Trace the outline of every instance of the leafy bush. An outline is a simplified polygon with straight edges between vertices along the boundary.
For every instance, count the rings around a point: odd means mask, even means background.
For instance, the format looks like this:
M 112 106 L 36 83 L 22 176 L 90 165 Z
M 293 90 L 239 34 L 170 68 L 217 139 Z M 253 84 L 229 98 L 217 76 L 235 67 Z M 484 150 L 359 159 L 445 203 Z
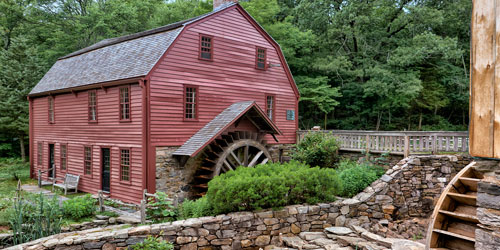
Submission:
M 338 154 L 339 144 L 336 139 L 333 135 L 329 134 L 311 132 L 306 134 L 301 142 L 297 144 L 296 148 L 292 154 L 292 159 L 305 163 L 311 166 L 329 167 L 333 167 L 338 162 L 339 158 Z
M 167 194 L 163 192 L 157 192 L 156 194 L 157 198 L 151 197 L 148 198 L 148 207 L 146 211 L 147 219 L 153 220 L 154 222 L 171 221 L 173 220 L 176 214 L 174 210 L 174 207 L 172 203 L 168 198 Z
M 174 248 L 173 244 L 158 237 L 148 236 L 144 241 L 135 245 L 131 247 L 134 250 L 173 250 Z
M 382 167 L 366 164 L 358 164 L 352 161 L 343 161 L 339 163 L 338 172 L 339 170 L 339 177 L 342 183 L 342 190 L 338 195 L 345 197 L 351 197 L 359 193 L 385 173 L 385 171 Z
M 54 234 L 60 233 L 61 229 L 62 214 L 59 206 L 59 202 L 56 196 L 49 200 L 41 194 L 34 196 L 33 195 L 18 199 L 14 202 L 14 206 L 11 210 L 10 226 L 13 232 L 14 237 L 13 239 L 15 245 L 34 240 Z
M 206 196 L 194 201 L 188 200 L 184 201 L 179 207 L 179 215 L 180 219 L 196 218 L 206 216 L 214 215 L 213 210 Z
M 259 165 L 253 168 L 246 168 L 242 167 L 216 177 L 210 181 L 207 196 L 208 201 L 216 214 L 237 211 L 249 211 L 264 208 L 279 207 L 293 204 L 308 203 L 312 204 L 320 202 L 327 202 L 335 200 L 335 194 L 341 190 L 339 179 L 334 169 L 320 169 L 319 167 L 311 168 L 307 165 L 294 161 L 285 164 L 273 163 L 271 164 Z
M 63 209 L 65 217 L 77 220 L 86 217 L 93 215 L 95 212 L 95 206 L 96 200 L 89 194 L 80 196 L 67 200 L 63 202 Z

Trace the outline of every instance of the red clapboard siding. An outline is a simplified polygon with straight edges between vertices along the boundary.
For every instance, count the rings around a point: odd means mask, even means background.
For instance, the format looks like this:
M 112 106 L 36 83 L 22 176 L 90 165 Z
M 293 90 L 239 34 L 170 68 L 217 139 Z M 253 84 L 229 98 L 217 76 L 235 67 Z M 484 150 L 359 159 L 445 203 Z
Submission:
M 297 104 L 297 99 L 285 70 L 286 65 L 280 61 L 279 52 L 235 7 L 234 8 L 211 18 L 205 19 L 186 27 L 184 31 L 168 51 L 168 53 L 151 74 L 150 97 L 150 143 L 155 146 L 172 146 L 181 145 L 209 121 L 234 102 L 250 100 L 255 100 L 261 108 L 265 111 L 266 94 L 276 95 L 275 122 L 284 135 L 278 136 L 279 143 L 295 143 L 296 135 L 296 121 L 286 120 L 286 110 L 296 110 Z M 183 84 L 199 86 L 199 114 L 198 121 L 183 121 Z M 213 61 L 198 60 L 199 34 L 213 36 L 213 42 L 214 54 Z M 257 46 L 267 49 L 267 63 L 281 64 L 281 67 L 272 67 L 265 71 L 255 69 L 255 55 Z M 267 143 L 276 143 L 270 135 L 266 137 Z M 248 126 L 248 129 L 254 129 L 252 125 L 245 124 L 240 126 Z
M 49 143 L 55 144 L 55 160 L 57 177 L 63 177 L 64 173 L 60 169 L 60 145 L 63 143 L 67 144 L 67 173 L 81 175 L 79 190 L 86 192 L 95 193 L 101 189 L 101 147 L 111 147 L 111 165 L 110 196 L 128 202 L 139 202 L 142 196 L 143 185 L 142 180 L 142 91 L 138 84 L 132 84 L 130 88 L 131 94 L 131 122 L 119 122 L 118 92 L 119 87 L 112 87 L 105 90 L 97 88 L 97 105 L 98 123 L 88 123 L 88 91 L 78 92 L 76 96 L 70 93 L 57 95 L 54 96 L 55 106 L 55 124 L 48 124 L 47 107 L 48 109 L 47 97 L 33 98 L 33 157 L 34 172 L 36 177 L 38 169 L 48 169 L 49 151 Z M 131 183 L 122 183 L 119 179 L 119 167 L 120 155 L 119 148 L 131 148 Z M 92 176 L 84 175 L 84 146 L 92 146 Z M 38 142 L 43 142 L 43 165 L 39 166 L 36 159 L 38 147 Z

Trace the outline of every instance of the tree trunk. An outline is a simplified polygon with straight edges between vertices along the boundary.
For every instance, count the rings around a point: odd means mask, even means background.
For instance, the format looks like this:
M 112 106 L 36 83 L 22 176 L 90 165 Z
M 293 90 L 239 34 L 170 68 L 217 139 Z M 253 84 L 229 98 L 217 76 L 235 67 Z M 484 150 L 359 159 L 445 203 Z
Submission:
M 324 116 L 324 130 L 327 130 L 327 113 L 325 113 Z
M 389 111 L 388 116 L 388 124 L 391 124 L 391 112 L 389 109 L 388 113 Z
M 422 116 L 423 116 L 422 112 L 420 112 L 419 119 L 418 129 L 420 132 L 422 125 Z
M 26 162 L 25 146 L 24 139 L 24 135 L 20 135 L 19 137 L 20 147 L 21 159 L 22 157 L 23 162 Z
M 377 115 L 377 119 L 376 130 L 377 132 L 380 128 L 380 125 L 381 121 L 382 113 L 380 110 Z

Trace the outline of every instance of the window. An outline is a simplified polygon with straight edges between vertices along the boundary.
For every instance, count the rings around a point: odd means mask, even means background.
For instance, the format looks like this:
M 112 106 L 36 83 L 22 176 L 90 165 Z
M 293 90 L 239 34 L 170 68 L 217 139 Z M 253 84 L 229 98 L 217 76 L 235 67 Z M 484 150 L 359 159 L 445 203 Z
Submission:
M 91 122 L 97 122 L 97 99 L 96 90 L 89 90 L 88 95 L 88 120 Z
M 54 110 L 54 98 L 51 96 L 49 96 L 48 99 L 48 119 L 49 123 L 54 123 L 55 119 Z
M 37 157 L 37 165 L 41 166 L 42 164 L 43 147 L 43 143 L 42 142 L 38 142 Z
M 275 96 L 271 95 L 266 95 L 266 113 L 268 117 L 272 120 L 274 120 L 275 108 Z
M 119 93 L 120 111 L 120 120 L 125 121 L 130 120 L 130 87 L 128 86 L 126 87 L 122 87 L 119 89 Z
M 185 110 L 184 115 L 185 120 L 196 120 L 198 116 L 197 111 L 197 97 L 198 99 L 197 92 L 198 88 L 195 86 L 185 86 L 185 91 L 184 106 Z
M 130 180 L 130 149 L 120 149 L 120 180 L 129 182 Z
M 90 146 L 85 146 L 84 149 L 84 174 L 87 175 L 91 175 L 92 173 L 92 147 Z
M 256 52 L 256 68 L 258 69 L 265 70 L 267 69 L 266 60 L 266 50 L 265 48 L 261 48 L 257 47 Z
M 67 144 L 61 144 L 60 147 L 60 169 L 62 170 L 66 170 L 67 168 Z
M 213 38 L 212 36 L 200 35 L 200 51 L 199 58 L 205 60 L 213 60 Z

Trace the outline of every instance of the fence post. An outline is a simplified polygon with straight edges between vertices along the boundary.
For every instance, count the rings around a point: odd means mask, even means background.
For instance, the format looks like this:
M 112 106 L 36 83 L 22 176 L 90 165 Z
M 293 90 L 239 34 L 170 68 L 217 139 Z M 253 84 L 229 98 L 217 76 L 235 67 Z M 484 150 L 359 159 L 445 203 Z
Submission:
M 410 153 L 410 139 L 408 135 L 406 134 L 405 133 L 404 140 L 404 158 L 408 157 Z
M 368 133 L 366 136 L 366 154 L 368 155 L 370 151 L 370 136 Z
M 38 170 L 38 187 L 41 188 L 42 187 L 41 178 L 41 170 Z
M 103 194 L 102 190 L 99 190 L 98 193 L 99 210 L 100 212 L 104 212 L 103 201 Z
M 143 198 L 143 200 L 141 200 L 140 208 L 141 220 L 141 224 L 145 224 L 146 220 L 146 202 Z
M 432 153 L 433 155 L 437 154 L 437 146 L 438 138 L 437 134 L 434 134 L 433 137 L 432 149 Z

